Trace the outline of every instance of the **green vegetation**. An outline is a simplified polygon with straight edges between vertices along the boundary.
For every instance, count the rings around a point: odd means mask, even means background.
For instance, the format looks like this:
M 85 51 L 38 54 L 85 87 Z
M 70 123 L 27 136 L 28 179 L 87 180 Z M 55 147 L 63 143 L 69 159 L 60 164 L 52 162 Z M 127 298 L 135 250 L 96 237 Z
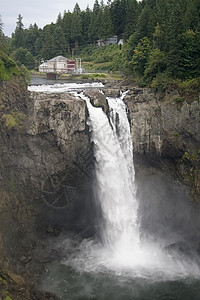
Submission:
M 82 57 L 83 63 L 83 67 L 87 70 L 108 71 L 112 71 L 116 72 L 121 70 L 122 60 L 122 52 L 119 46 L 117 45 L 111 45 L 99 47 L 100 46 L 96 46 L 92 45 L 94 46 L 87 46 L 80 50 L 78 53 L 79 56 Z
M 174 97 L 173 100 L 173 101 L 177 103 L 181 103 L 183 100 L 181 97 L 177 96 L 178 97 Z
M 16 66 L 15 62 L 11 59 L 2 51 L 0 51 L 0 81 L 10 80 L 13 76 L 18 76 L 22 75 L 23 72 Z
M 192 154 L 188 152 L 185 152 L 182 157 L 182 161 L 194 162 L 199 160 L 200 158 L 200 151 L 197 151 L 199 152 L 195 155 Z
M 7 281 L 3 278 L 0 276 L 0 282 L 4 283 L 2 284 L 7 284 Z
M 147 85 L 160 91 L 164 91 L 167 87 L 177 85 L 183 92 L 182 99 L 193 89 L 199 89 L 198 81 L 191 82 L 200 78 L 200 0 L 144 0 L 140 1 L 134 0 L 110 0 L 106 5 L 102 2 L 95 0 L 92 10 L 88 7 L 82 11 L 77 3 L 72 12 L 65 11 L 57 16 L 57 21 L 46 26 L 42 29 L 38 28 L 37 24 L 31 25 L 28 29 L 24 28 L 22 15 L 18 16 L 16 28 L 13 34 L 8 48 L 10 57 L 14 59 L 18 65 L 24 65 L 30 70 L 39 65 L 40 61 L 49 59 L 57 55 L 63 55 L 67 57 L 81 57 L 84 62 L 84 69 L 111 72 L 119 72 L 134 79 L 141 85 Z M 97 47 L 97 40 L 105 40 L 113 36 L 124 40 L 124 46 L 112 45 Z M 2 29 L 2 23 L 0 19 L 0 37 L 3 42 L 3 48 L 6 49 L 6 44 Z M 185 86 L 180 86 L 183 81 Z
M 3 114 L 2 117 L 3 121 L 4 119 L 5 125 L 7 128 L 8 129 L 17 128 L 21 128 L 23 125 L 23 123 L 26 117 L 26 115 L 21 112 L 12 111 L 10 114 Z
M 11 53 L 11 58 L 16 62 L 18 66 L 22 66 L 23 65 L 27 67 L 29 69 L 34 69 L 35 65 L 35 61 L 33 56 L 28 50 L 21 47 Z
M 5 297 L 4 295 L 5 298 L 3 299 L 8 300 L 12 300 L 11 296 L 10 298 L 10 293 L 8 291 L 4 291 L 4 293 Z

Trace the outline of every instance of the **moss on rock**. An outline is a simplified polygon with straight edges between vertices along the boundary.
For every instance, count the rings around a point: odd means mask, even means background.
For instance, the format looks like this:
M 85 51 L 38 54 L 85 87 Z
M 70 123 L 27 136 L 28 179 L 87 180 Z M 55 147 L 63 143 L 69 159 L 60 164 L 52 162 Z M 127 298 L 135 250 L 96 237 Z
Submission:
M 24 120 L 25 120 L 26 116 L 24 113 L 15 111 L 13 111 L 9 114 L 3 114 L 2 116 L 2 120 L 3 120 L 5 125 L 7 129 L 16 128 L 22 128 Z

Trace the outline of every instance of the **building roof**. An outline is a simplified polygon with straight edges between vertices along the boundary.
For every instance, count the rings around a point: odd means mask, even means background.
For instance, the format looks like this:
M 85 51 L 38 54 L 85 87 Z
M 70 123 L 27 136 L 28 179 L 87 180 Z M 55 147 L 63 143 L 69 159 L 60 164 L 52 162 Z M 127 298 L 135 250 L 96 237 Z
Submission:
M 53 58 L 48 61 L 68 61 L 66 60 L 68 59 L 63 56 L 57 56 Z

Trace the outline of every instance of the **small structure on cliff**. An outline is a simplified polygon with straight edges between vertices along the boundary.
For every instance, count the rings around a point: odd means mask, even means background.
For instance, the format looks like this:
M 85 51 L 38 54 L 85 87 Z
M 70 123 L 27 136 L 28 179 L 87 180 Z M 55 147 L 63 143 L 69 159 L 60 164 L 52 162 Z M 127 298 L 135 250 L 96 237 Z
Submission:
M 73 73 L 75 70 L 75 60 L 66 58 L 63 56 L 57 56 L 55 57 L 42 63 L 39 67 L 39 72 L 43 72 L 47 74 L 47 78 L 54 79 L 56 79 L 60 74 L 67 73 Z

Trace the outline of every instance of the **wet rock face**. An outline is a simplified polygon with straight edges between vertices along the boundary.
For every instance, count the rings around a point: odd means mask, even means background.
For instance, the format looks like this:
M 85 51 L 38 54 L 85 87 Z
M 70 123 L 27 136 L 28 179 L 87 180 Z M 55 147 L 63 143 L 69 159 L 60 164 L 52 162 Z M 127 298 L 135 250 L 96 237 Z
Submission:
M 33 112 L 29 119 L 27 126 L 27 131 L 30 141 L 30 148 L 33 152 L 33 156 L 37 165 L 36 171 L 41 178 L 40 182 L 43 182 L 45 177 L 57 174 L 64 171 L 71 170 L 68 175 L 72 175 L 78 171 L 74 164 L 77 160 L 81 160 L 85 156 L 89 146 L 89 140 L 86 128 L 86 110 L 85 103 L 82 99 L 77 99 L 68 94 L 48 94 L 31 93 L 31 101 L 33 101 Z
M 174 95 L 166 95 L 160 98 L 160 95 L 156 94 L 152 91 L 147 89 L 137 89 L 130 90 L 129 95 L 126 96 L 125 100 L 128 106 L 130 118 L 132 135 L 134 147 L 134 151 L 141 153 L 147 153 L 151 154 L 153 152 L 174 158 L 179 157 L 186 149 L 189 151 L 194 151 L 199 144 L 200 140 L 200 106 L 198 102 L 187 103 L 185 100 L 180 107 L 176 102 Z
M 89 178 L 84 165 L 90 147 L 88 134 L 86 126 L 86 110 L 84 101 L 68 95 L 47 95 L 27 92 L 25 85 L 18 93 L 15 93 L 16 85 L 10 85 L 1 89 L 3 108 L 0 112 L 0 127 L 1 131 L 0 142 L 0 163 L 1 167 L 0 176 L 0 253 L 1 261 L 4 265 L 19 269 L 22 264 L 18 257 L 27 256 L 27 249 L 31 250 L 37 244 L 38 234 L 44 234 L 48 226 L 59 231 L 61 226 L 74 226 L 79 218 L 85 219 L 84 212 L 81 216 L 87 191 L 84 187 L 88 185 Z M 70 204 L 70 209 L 66 208 L 72 197 L 75 203 Z M 17 117 L 23 115 L 23 119 L 17 124 Z M 56 204 L 51 203 L 57 198 Z M 4 118 L 5 113 L 8 119 Z
M 142 89 L 136 89 L 129 91 L 129 94 L 125 97 L 125 101 L 128 107 L 129 111 L 129 116 L 131 127 L 131 131 L 134 148 L 134 151 L 142 154 L 151 153 L 159 154 L 161 150 L 162 142 L 162 120 L 160 114 L 160 108 L 158 105 L 156 97 L 154 94 Z
M 200 103 L 197 101 L 190 102 L 184 101 L 179 103 L 177 94 L 167 92 L 162 96 L 149 89 L 142 89 L 134 88 L 129 90 L 129 94 L 126 96 L 125 101 L 129 110 L 129 116 L 131 127 L 131 131 L 135 156 L 140 157 L 139 161 L 144 160 L 147 165 L 152 162 L 153 165 L 163 169 L 167 172 L 173 173 L 173 176 L 178 176 L 181 181 L 191 186 L 193 190 L 192 197 L 196 194 L 200 195 L 200 155 L 199 151 L 200 139 Z

